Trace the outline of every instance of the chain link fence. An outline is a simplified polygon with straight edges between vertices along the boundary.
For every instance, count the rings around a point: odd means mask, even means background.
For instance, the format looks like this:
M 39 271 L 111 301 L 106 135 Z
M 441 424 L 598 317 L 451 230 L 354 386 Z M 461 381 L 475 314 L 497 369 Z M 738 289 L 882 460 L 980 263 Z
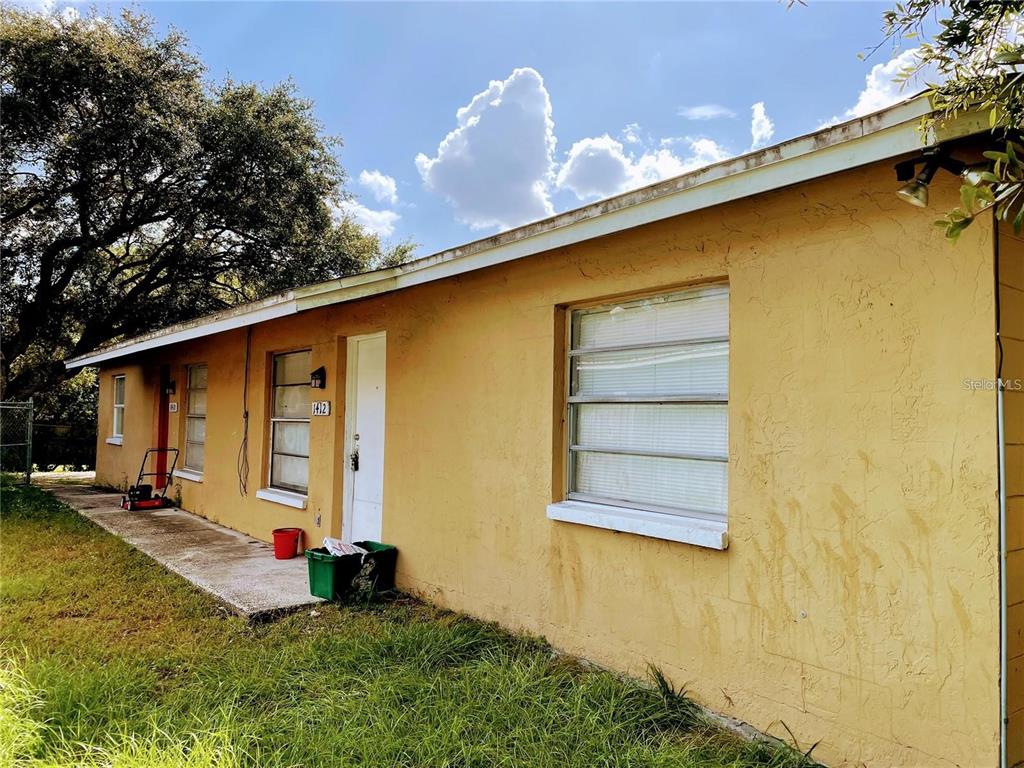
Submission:
M 31 483 L 33 430 L 33 404 L 31 399 L 26 402 L 0 402 L 0 471 L 22 474 L 26 484 Z

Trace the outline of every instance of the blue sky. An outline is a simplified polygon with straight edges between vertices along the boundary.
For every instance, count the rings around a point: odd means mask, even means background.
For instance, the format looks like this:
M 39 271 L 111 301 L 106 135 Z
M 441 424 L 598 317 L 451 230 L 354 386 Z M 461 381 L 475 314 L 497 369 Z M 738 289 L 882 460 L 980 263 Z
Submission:
M 140 5 L 163 25 L 173 25 L 186 33 L 215 81 L 227 77 L 269 85 L 291 77 L 301 94 L 313 100 L 325 131 L 344 138 L 341 159 L 350 176 L 348 189 L 358 197 L 346 210 L 392 241 L 411 240 L 426 254 L 769 143 L 812 131 L 827 121 L 872 111 L 902 97 L 891 79 L 907 55 L 886 46 L 865 62 L 856 56 L 881 41 L 881 16 L 890 3 L 812 3 L 787 9 L 784 3 L 455 3 L 159 2 Z M 456 112 L 473 103 L 460 122 Z

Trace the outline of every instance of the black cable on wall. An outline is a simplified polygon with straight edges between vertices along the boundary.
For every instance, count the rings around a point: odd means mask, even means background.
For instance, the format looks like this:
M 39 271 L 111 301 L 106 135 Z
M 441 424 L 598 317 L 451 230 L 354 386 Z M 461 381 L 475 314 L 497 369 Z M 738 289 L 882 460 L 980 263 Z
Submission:
M 248 452 L 248 432 L 249 420 L 248 397 L 252 327 L 251 325 L 247 328 L 244 370 L 243 393 L 243 433 L 237 460 L 237 467 L 240 495 L 244 497 L 247 493 L 247 483 L 249 471 Z

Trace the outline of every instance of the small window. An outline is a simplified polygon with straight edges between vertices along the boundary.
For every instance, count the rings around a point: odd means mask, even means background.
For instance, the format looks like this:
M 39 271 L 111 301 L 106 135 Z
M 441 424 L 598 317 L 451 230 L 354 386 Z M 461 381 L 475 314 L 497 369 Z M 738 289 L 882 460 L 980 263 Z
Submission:
M 112 437 L 123 437 L 125 398 L 125 385 L 126 377 L 122 375 L 113 376 L 113 420 Z
M 207 402 L 207 365 L 189 365 L 188 374 L 185 448 L 184 467 L 201 473 L 204 469 Z
M 572 311 L 570 333 L 568 419 L 568 499 L 684 516 L 725 520 L 727 508 L 728 426 L 728 288 L 721 285 Z
M 304 494 L 308 491 L 309 449 L 309 435 L 311 404 L 310 375 L 311 351 L 305 351 L 275 355 L 273 361 L 273 376 L 270 438 L 271 442 L 270 469 L 270 486 Z

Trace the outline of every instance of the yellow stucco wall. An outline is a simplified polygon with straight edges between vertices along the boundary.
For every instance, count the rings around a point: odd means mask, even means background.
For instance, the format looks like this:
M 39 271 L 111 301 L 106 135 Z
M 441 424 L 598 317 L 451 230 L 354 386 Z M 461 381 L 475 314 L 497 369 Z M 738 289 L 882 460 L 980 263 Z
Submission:
M 345 336 L 387 330 L 387 392 L 384 539 L 400 546 L 399 585 L 446 606 L 547 637 L 555 646 L 638 676 L 653 662 L 707 706 L 780 734 L 783 720 L 805 745 L 822 740 L 814 755 L 837 764 L 996 766 L 998 746 L 998 557 L 995 394 L 964 387 L 963 378 L 991 376 L 994 370 L 991 231 L 972 227 L 954 249 L 932 225 L 936 212 L 914 210 L 894 198 L 892 166 L 880 165 L 358 303 L 325 308 L 253 328 L 250 388 L 249 496 L 240 496 L 235 464 L 240 442 L 244 330 L 167 349 L 138 363 L 172 362 L 180 391 L 186 363 L 209 363 L 208 467 L 202 484 L 180 481 L 183 506 L 264 539 L 273 526 L 299 525 L 312 541 L 340 529 Z M 544 506 L 558 495 L 560 336 L 559 307 L 593 299 L 725 278 L 730 283 L 729 550 L 718 551 L 547 520 Z M 327 370 L 332 417 L 313 420 L 310 506 L 302 512 L 252 498 L 264 474 L 268 353 L 305 345 Z M 116 449 L 100 440 L 97 473 L 110 483 L 136 471 L 136 442 Z M 931 194 L 936 208 L 955 200 L 955 183 L 938 177 Z M 154 405 L 139 398 L 128 403 L 152 415 Z
M 1008 761 L 1011 766 L 1024 762 L 1024 241 L 1005 226 L 1000 233 L 1000 264 L 1001 334 L 1004 354 L 1002 375 L 1006 386 L 1004 397 L 1004 415 L 1006 451 L 1007 559 L 1007 584 L 1008 712 L 1009 720 Z
M 141 360 L 119 361 L 101 370 L 99 385 L 97 437 L 97 482 L 124 490 L 135 482 L 145 450 L 154 445 L 152 441 L 157 429 L 155 400 L 159 395 L 159 371 Z M 113 378 L 119 375 L 125 375 L 125 402 L 122 444 L 116 445 L 108 441 L 116 439 L 113 434 Z
M 250 344 L 250 368 L 247 496 L 240 491 L 239 455 L 244 433 L 244 399 L 243 385 L 246 351 L 246 330 L 239 330 L 177 346 L 169 353 L 151 353 L 137 367 L 104 369 L 101 384 L 97 477 L 99 483 L 121 487 L 134 482 L 144 449 L 156 445 L 159 365 L 169 363 L 171 378 L 176 382 L 178 413 L 169 415 L 169 445 L 180 448 L 179 468 L 183 467 L 187 393 L 187 366 L 205 363 L 208 367 L 208 404 L 205 471 L 202 484 L 179 478 L 168 495 L 179 495 L 183 507 L 211 519 L 269 541 L 273 528 L 291 526 L 303 528 L 307 544 L 318 547 L 323 537 L 340 528 L 340 495 L 341 471 L 333 457 L 341 454 L 344 408 L 344 344 L 339 344 L 337 334 L 325 325 L 310 323 L 297 337 L 294 327 L 278 324 L 254 327 Z M 322 396 L 336 404 L 330 417 L 311 419 L 310 492 L 305 511 L 254 498 L 255 491 L 267 485 L 269 380 L 271 359 L 273 353 L 311 348 L 312 369 L 322 365 L 330 371 L 330 390 Z M 132 387 L 126 395 L 126 412 L 132 413 L 132 421 L 125 427 L 124 446 L 108 445 L 103 427 L 112 403 L 112 376 L 125 371 L 129 382 L 137 379 L 140 368 L 151 372 L 150 397 Z

